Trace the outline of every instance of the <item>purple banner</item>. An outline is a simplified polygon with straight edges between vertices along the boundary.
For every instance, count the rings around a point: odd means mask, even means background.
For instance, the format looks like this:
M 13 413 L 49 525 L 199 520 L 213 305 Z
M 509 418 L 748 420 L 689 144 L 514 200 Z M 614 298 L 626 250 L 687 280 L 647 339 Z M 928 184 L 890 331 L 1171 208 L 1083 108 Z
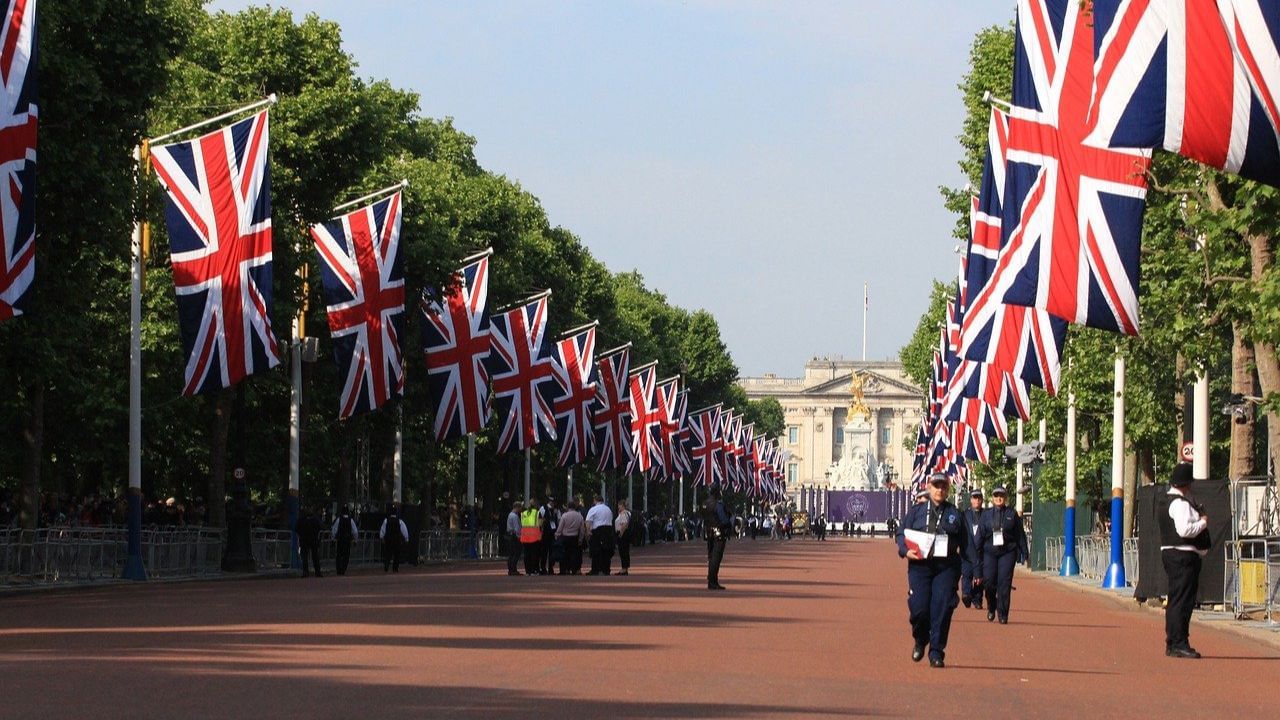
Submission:
M 874 491 L 828 491 L 827 497 L 828 521 L 840 523 L 849 521 L 857 523 L 884 523 L 889 519 L 902 514 L 906 493 L 902 490 L 878 490 Z

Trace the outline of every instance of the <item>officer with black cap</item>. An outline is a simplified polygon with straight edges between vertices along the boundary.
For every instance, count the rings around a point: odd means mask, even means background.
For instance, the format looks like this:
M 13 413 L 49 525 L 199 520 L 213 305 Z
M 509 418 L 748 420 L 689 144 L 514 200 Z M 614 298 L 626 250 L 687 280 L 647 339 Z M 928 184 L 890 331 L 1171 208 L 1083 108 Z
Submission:
M 896 536 L 900 556 L 908 559 L 907 573 L 909 588 L 908 605 L 914 643 L 911 660 L 918 661 L 924 656 L 927 645 L 931 668 L 942 668 L 952 615 L 959 603 L 957 591 L 962 557 L 966 550 L 969 535 L 965 530 L 960 512 L 947 498 L 951 482 L 946 475 L 938 473 L 930 476 L 927 500 L 908 509 Z
M 1008 490 L 1002 486 L 993 491 L 992 506 L 983 513 L 979 528 L 980 562 L 983 579 L 982 583 L 987 603 L 987 618 L 989 622 L 998 618 L 1001 624 L 1007 624 L 1008 619 L 1015 563 L 1023 563 L 1030 554 L 1021 516 L 1014 509 L 1007 506 Z
M 1191 498 L 1193 481 L 1192 465 L 1180 462 L 1174 469 L 1164 504 L 1165 509 L 1159 516 L 1162 562 L 1168 581 L 1168 600 L 1166 608 L 1166 656 L 1182 658 L 1201 658 L 1200 654 L 1189 645 L 1189 625 L 1196 601 L 1203 556 L 1207 554 L 1211 544 L 1207 517 L 1202 506 Z
M 962 517 L 966 531 L 969 535 L 968 552 L 962 557 L 961 574 L 961 599 L 965 607 L 974 607 L 981 610 L 983 606 L 981 548 L 978 537 L 983 510 L 983 493 L 981 489 L 974 489 L 969 493 L 970 507 L 962 512 Z

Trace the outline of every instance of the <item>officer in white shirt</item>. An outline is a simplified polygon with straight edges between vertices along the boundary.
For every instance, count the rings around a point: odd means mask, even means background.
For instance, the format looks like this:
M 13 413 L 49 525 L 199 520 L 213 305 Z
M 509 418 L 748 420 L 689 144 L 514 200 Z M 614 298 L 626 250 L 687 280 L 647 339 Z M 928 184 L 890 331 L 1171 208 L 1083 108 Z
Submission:
M 1208 519 L 1200 505 L 1191 499 L 1193 478 L 1192 467 L 1189 463 L 1181 463 L 1174 467 L 1169 490 L 1165 497 L 1167 509 L 1159 514 L 1162 563 L 1168 579 L 1168 599 L 1166 609 L 1166 656 L 1195 659 L 1202 657 L 1189 643 L 1189 625 L 1196 601 L 1203 556 L 1207 554 L 1211 544 L 1210 536 L 1207 529 Z
M 588 512 L 585 519 L 589 534 L 589 545 L 592 562 L 592 568 L 589 575 L 608 575 L 614 550 L 614 530 L 613 525 L 614 517 L 611 510 L 600 495 L 595 495 L 593 505 Z

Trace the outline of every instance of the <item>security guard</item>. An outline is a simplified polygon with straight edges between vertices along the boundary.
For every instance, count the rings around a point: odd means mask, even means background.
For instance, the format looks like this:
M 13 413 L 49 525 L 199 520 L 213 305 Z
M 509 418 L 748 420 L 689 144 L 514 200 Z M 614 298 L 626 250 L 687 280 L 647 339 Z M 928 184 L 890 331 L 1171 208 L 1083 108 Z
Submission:
M 983 513 L 980 525 L 980 562 L 987 605 L 987 618 L 990 623 L 998 616 L 1000 624 L 1007 624 L 1015 563 L 1024 563 L 1029 554 L 1022 518 L 1014 509 L 1007 506 L 1008 490 L 1002 486 L 993 491 L 993 505 Z
M 942 668 L 952 615 L 959 603 L 957 592 L 962 557 L 966 549 L 969 534 L 964 527 L 960 511 L 947 498 L 951 482 L 946 475 L 938 473 L 930 476 L 927 501 L 912 506 L 905 515 L 896 537 L 900 556 L 908 559 L 907 575 L 909 586 L 908 605 L 914 643 L 911 660 L 918 661 L 924 656 L 927 644 L 931 668 Z
M 726 544 L 733 527 L 732 517 L 725 508 L 720 487 L 716 485 L 711 489 L 701 512 L 708 555 L 708 568 L 707 583 L 708 590 L 725 590 L 718 580 L 718 574 L 723 558 Z
M 961 574 L 961 599 L 965 607 L 983 608 L 981 549 L 979 538 L 980 523 L 983 513 L 983 493 L 981 489 L 975 489 L 969 493 L 970 507 L 962 512 L 962 517 L 969 540 L 967 551 L 962 557 Z
M 1192 498 L 1193 478 L 1192 465 L 1181 463 L 1174 467 L 1169 489 L 1161 506 L 1158 523 L 1161 541 L 1161 558 L 1168 580 L 1168 600 L 1166 608 L 1166 655 L 1171 657 L 1197 659 L 1202 656 L 1189 644 L 1189 625 L 1197 598 L 1202 559 L 1212 547 L 1205 508 Z

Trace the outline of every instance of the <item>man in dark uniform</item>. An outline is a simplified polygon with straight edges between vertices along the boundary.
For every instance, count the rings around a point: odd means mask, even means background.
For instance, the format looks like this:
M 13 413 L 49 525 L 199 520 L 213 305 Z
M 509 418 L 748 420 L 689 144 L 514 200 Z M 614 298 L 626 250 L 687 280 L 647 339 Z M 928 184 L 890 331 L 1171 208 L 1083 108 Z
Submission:
M 388 570 L 398 573 L 399 566 L 402 549 L 408 542 L 408 532 L 406 524 L 399 518 L 397 505 L 392 504 L 379 532 L 383 545 L 384 573 Z
M 336 574 L 340 576 L 345 574 L 349 564 L 351 547 L 354 538 L 359 531 L 355 521 L 347 507 L 343 507 L 340 511 L 331 528 L 331 534 L 335 542 L 335 552 Z
M 1007 505 L 1007 488 L 999 487 L 993 491 L 993 506 L 983 513 L 979 531 L 981 542 L 980 556 L 984 590 L 987 603 L 987 618 L 990 622 L 998 616 L 1000 624 L 1007 624 L 1008 620 L 1015 563 L 1024 563 L 1029 555 L 1028 546 L 1021 515 Z
M 319 539 L 321 528 L 320 522 L 313 508 L 307 506 L 297 522 L 296 529 L 301 560 L 302 572 L 302 577 L 308 577 L 308 558 L 313 566 L 316 577 L 322 577 L 318 555 Z
M 913 661 L 919 661 L 924 655 L 927 644 L 931 668 L 942 668 L 952 615 L 959 603 L 957 591 L 961 560 L 969 537 L 958 509 L 946 499 L 951 485 L 947 476 L 939 473 L 930 477 L 927 500 L 909 507 L 896 536 L 900 556 L 908 559 L 907 575 L 909 586 L 908 609 L 914 644 L 912 654 Z
M 719 486 L 713 486 L 701 513 L 703 519 L 704 535 L 707 543 L 708 555 L 708 572 L 707 581 L 709 590 L 725 590 L 718 580 L 718 575 L 728 537 L 732 530 L 732 518 L 724 506 Z
M 1159 525 L 1162 563 L 1168 579 L 1168 600 L 1166 610 L 1166 656 L 1197 659 L 1202 656 L 1189 644 L 1189 625 L 1197 597 L 1202 558 L 1208 551 L 1211 544 L 1207 517 L 1202 506 L 1191 498 L 1193 480 L 1192 465 L 1180 462 L 1174 469 L 1170 484 L 1159 514 Z
M 563 552 L 558 558 L 554 552 L 557 548 L 555 539 L 556 531 L 561 515 L 553 496 L 548 496 L 538 514 L 541 531 L 541 546 L 539 556 L 540 572 L 544 575 L 554 574 L 555 564 L 560 563 L 563 572 Z
M 962 558 L 961 575 L 961 598 L 965 607 L 974 607 L 979 609 L 983 608 L 981 549 L 978 536 L 983 509 L 983 493 L 979 488 L 970 492 L 970 507 L 961 514 L 970 541 L 966 552 Z

